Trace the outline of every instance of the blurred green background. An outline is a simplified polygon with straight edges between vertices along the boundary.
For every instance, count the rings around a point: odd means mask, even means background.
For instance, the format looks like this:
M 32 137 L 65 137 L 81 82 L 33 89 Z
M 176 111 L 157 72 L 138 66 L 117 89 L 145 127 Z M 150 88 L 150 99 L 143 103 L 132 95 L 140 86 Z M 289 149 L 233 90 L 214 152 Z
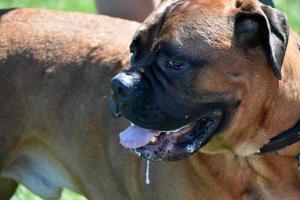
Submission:
M 290 27 L 291 27 L 300 34 L 300 19 L 299 15 L 300 7 L 300 0 L 275 0 L 275 6 L 279 9 L 283 11 L 288 15 L 288 19 Z
M 42 8 L 55 9 L 67 11 L 73 11 L 91 13 L 96 13 L 95 3 L 94 0 L 0 0 L 0 8 L 17 7 L 27 7 Z M 292 28 L 300 34 L 300 19 L 299 15 L 300 7 L 300 0 L 274 0 L 275 4 L 277 8 L 283 11 L 288 15 L 289 19 L 289 23 Z M 30 192 L 21 185 L 14 196 L 11 200 L 42 200 L 41 198 L 37 197 Z M 85 200 L 85 198 L 75 194 L 69 191 L 64 191 L 63 195 L 60 200 Z
M 67 11 L 76 11 L 81 12 L 96 13 L 95 2 L 95 0 L 0 0 L 0 8 L 15 7 L 23 7 L 42 8 L 55 9 Z
M 74 11 L 92 13 L 96 13 L 95 3 L 94 0 L 0 0 L 0 8 L 15 7 L 28 7 L 57 9 L 67 11 Z M 300 18 L 298 13 L 296 13 L 300 11 L 300 0 L 274 0 L 276 7 L 288 14 L 290 26 L 300 34 Z

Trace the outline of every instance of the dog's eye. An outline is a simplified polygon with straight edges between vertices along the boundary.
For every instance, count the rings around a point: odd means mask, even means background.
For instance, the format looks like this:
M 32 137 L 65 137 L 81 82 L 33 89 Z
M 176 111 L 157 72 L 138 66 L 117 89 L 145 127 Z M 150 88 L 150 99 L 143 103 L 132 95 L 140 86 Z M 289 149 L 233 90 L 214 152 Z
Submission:
M 183 68 L 184 64 L 183 62 L 176 60 L 166 60 L 166 66 L 174 69 L 179 70 Z

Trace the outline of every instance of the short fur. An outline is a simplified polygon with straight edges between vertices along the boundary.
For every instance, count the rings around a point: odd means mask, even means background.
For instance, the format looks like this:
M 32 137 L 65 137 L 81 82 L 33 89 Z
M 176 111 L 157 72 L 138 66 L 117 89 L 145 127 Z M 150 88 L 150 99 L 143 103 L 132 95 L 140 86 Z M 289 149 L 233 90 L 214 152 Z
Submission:
M 131 36 L 139 24 L 107 17 L 29 9 L 17 9 L 4 13 L 0 19 L 0 165 L 2 176 L 14 179 L 46 199 L 58 198 L 62 188 L 66 187 L 84 195 L 90 200 L 105 199 L 139 199 L 150 200 L 183 199 L 187 200 L 212 199 L 299 199 L 300 177 L 295 156 L 300 150 L 299 143 L 269 155 L 259 156 L 253 154 L 269 139 L 294 125 L 300 119 L 300 63 L 300 53 L 297 45 L 300 41 L 299 37 L 291 30 L 285 58 L 281 70 L 281 80 L 276 79 L 270 67 L 261 45 L 249 51 L 249 59 L 241 59 L 244 52 L 235 46 L 232 48 L 233 24 L 215 24 L 225 29 L 221 32 L 213 27 L 205 27 L 198 31 L 209 30 L 215 38 L 206 42 L 228 48 L 228 52 L 223 52 L 209 71 L 212 77 L 218 76 L 223 84 L 216 84 L 213 77 L 197 87 L 217 91 L 230 91 L 243 100 L 226 130 L 209 142 L 202 151 L 185 160 L 173 163 L 163 162 L 150 164 L 151 185 L 146 185 L 144 179 L 146 162 L 120 147 L 117 134 L 129 124 L 123 119 L 113 120 L 108 112 L 109 79 L 118 71 L 128 65 L 130 57 L 128 50 Z M 219 0 L 203 1 L 199 0 L 192 3 L 188 9 L 193 9 L 198 6 L 217 11 L 211 13 L 212 17 L 218 13 L 229 15 L 236 11 L 235 0 L 223 1 Z M 14 183 L 10 184 L 6 179 L 0 179 L 0 197 L 4 200 L 8 199 L 15 187 Z M 171 37 L 170 32 L 173 25 L 181 21 L 179 9 L 168 22 L 170 28 L 164 30 L 166 36 Z M 188 12 L 191 20 L 207 17 L 208 13 L 197 12 Z

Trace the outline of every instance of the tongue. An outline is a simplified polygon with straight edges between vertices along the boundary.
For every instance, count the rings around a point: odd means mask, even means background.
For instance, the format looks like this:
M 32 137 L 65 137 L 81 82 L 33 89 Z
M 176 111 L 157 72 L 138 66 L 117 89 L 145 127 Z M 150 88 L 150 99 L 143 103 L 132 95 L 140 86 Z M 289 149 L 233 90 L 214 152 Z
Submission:
M 159 134 L 159 132 L 154 131 L 142 128 L 135 125 L 131 125 L 125 130 L 121 132 L 119 136 L 121 145 L 125 147 L 126 148 L 133 149 L 138 148 L 144 146 L 149 143 L 153 136 L 158 136 Z

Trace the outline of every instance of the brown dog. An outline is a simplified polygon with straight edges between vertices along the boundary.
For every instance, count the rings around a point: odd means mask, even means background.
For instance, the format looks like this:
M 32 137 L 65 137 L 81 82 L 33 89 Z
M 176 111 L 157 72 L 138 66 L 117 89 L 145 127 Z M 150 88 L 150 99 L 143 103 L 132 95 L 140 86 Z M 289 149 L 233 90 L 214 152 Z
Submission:
M 285 19 L 278 11 L 261 5 L 255 1 L 203 1 L 192 1 L 165 1 L 138 31 L 131 47 L 133 53 L 132 66 L 123 82 L 114 81 L 114 103 L 112 109 L 115 115 L 122 114 L 129 118 L 136 116 L 135 112 L 129 117 L 131 109 L 126 110 L 126 96 L 131 96 L 132 88 L 120 87 L 126 83 L 128 87 L 140 82 L 140 77 L 147 77 L 148 85 L 139 85 L 137 94 L 152 91 L 154 83 L 161 83 L 154 95 L 145 96 L 149 100 L 160 105 L 160 109 L 183 116 L 184 120 L 161 124 L 149 123 L 145 128 L 164 126 L 165 131 L 184 125 L 185 121 L 199 114 L 180 113 L 206 100 L 213 104 L 217 98 L 219 104 L 202 113 L 200 128 L 209 134 L 214 133 L 210 140 L 200 153 L 179 162 L 161 162 L 152 164 L 150 173 L 151 185 L 145 185 L 145 161 L 121 148 L 116 133 L 125 128 L 126 122 L 112 119 L 108 112 L 109 78 L 121 68 L 125 67 L 129 61 L 127 49 L 131 35 L 138 24 L 104 17 L 34 10 L 14 10 L 2 14 L 0 26 L 0 91 L 1 95 L 0 106 L 1 125 L 0 140 L 0 167 L 2 176 L 16 180 L 46 199 L 57 198 L 63 186 L 76 191 L 91 199 L 147 199 L 183 199 L 187 200 L 210 199 L 298 199 L 300 180 L 295 157 L 300 150 L 298 143 L 267 155 L 253 155 L 271 138 L 292 127 L 299 120 L 298 97 L 300 88 L 298 84 L 300 53 L 297 46 L 299 39 L 291 30 L 287 47 Z M 196 152 L 190 149 L 186 152 L 173 148 L 171 155 L 162 159 L 182 158 Z M 0 182 L 7 190 L 0 190 L 0 198 L 7 199 L 13 187 L 3 178 Z M 146 109 L 141 119 L 155 113 L 157 107 L 151 107 L 150 111 Z M 172 141 L 177 142 L 178 130 L 166 137 L 174 137 Z M 157 42 L 165 42 L 166 47 L 154 48 Z M 154 51 L 160 59 L 152 64 Z M 276 41 L 275 49 L 272 42 L 264 42 L 271 38 Z M 168 68 L 157 68 L 158 64 L 164 66 L 166 62 Z M 185 76 L 182 70 L 193 70 Z M 154 71 L 156 76 L 149 76 L 150 69 Z M 136 106 L 145 105 L 143 98 Z M 163 76 L 167 76 L 171 79 L 164 82 Z M 166 94 L 173 98 L 165 100 Z M 189 135 L 184 129 L 181 134 Z M 128 76 L 135 72 L 138 76 Z M 285 60 L 281 66 L 285 51 Z M 140 125 L 138 121 L 129 119 Z M 160 112 L 155 116 L 160 118 Z
M 136 154 L 149 160 L 179 160 L 198 153 L 180 166 L 173 165 L 173 171 L 164 169 L 155 170 L 159 175 L 152 186 L 157 192 L 147 199 L 300 199 L 300 173 L 297 167 L 297 155 L 300 151 L 300 64 L 299 37 L 292 31 L 288 29 L 287 20 L 284 14 L 270 7 L 253 0 L 230 0 L 226 1 L 216 0 L 193 0 L 189 1 L 171 0 L 163 3 L 145 22 L 137 32 L 131 44 L 132 59 L 130 69 L 115 76 L 112 80 L 112 112 L 116 117 L 123 116 L 132 122 L 131 126 L 120 134 L 120 141 L 123 146 L 133 150 Z M 180 178 L 175 176 L 180 173 Z M 177 189 L 172 192 L 172 187 Z
M 108 101 L 110 86 L 110 80 L 114 74 L 129 64 L 129 45 L 134 32 L 140 24 L 108 17 L 27 9 L 17 9 L 15 10 L 2 10 L 0 21 L 0 163 L 0 174 L 4 177 L 10 178 L 24 185 L 38 195 L 46 199 L 58 198 L 63 186 L 83 194 L 90 199 L 108 199 L 112 194 L 115 199 L 121 199 L 126 192 L 121 185 L 121 176 L 115 167 L 125 165 L 128 152 L 122 150 L 116 134 L 127 122 L 114 120 L 110 117 Z M 13 193 L 16 186 L 15 182 L 0 177 L 0 200 L 8 200 Z

